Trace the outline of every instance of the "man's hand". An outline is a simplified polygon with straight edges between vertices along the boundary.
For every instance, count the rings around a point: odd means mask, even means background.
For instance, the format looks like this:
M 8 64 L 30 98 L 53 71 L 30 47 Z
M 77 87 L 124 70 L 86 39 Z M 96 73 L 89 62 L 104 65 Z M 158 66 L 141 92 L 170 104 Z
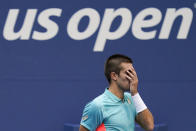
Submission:
M 149 110 L 150 109 L 146 109 L 141 112 L 137 114 L 136 118 L 136 122 L 142 127 L 146 130 L 149 131 L 153 131 L 154 127 L 154 120 L 152 114 Z M 130 92 L 132 96 L 133 96 L 138 93 L 138 78 L 136 72 L 132 66 L 131 66 L 129 70 L 126 71 L 127 76 L 126 76 L 127 78 L 130 82 Z
M 132 65 L 129 70 L 126 71 L 126 75 L 127 73 L 126 77 L 129 81 L 130 88 L 130 92 L 132 96 L 138 93 L 138 78 L 135 70 Z

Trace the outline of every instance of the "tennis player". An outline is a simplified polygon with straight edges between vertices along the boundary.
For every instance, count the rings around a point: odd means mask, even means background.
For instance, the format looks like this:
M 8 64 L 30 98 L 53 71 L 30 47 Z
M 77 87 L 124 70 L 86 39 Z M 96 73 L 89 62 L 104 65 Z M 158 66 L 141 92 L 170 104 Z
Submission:
M 90 102 L 85 106 L 80 124 L 80 131 L 134 131 L 135 125 L 135 121 L 143 128 L 148 131 L 153 131 L 154 126 L 154 122 L 152 114 L 147 107 L 140 96 L 138 92 L 138 78 L 135 70 L 133 66 L 131 58 L 120 54 L 111 55 L 107 60 L 105 64 L 104 72 L 107 79 L 109 83 L 109 87 L 105 89 L 105 92 Z

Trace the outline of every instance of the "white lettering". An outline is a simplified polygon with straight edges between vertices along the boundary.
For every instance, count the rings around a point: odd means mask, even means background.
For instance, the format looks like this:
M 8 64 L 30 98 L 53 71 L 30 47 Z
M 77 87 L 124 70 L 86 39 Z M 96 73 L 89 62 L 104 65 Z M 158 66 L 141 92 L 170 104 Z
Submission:
M 156 25 L 161 21 L 162 15 L 160 11 L 158 9 L 154 8 L 148 8 L 146 9 L 145 9 L 139 12 L 139 13 L 135 18 L 132 25 L 132 32 L 135 37 L 142 40 L 146 40 L 153 39 L 155 36 L 157 31 L 155 30 L 153 31 L 145 32 L 141 29 L 147 27 L 152 27 Z M 152 16 L 152 18 L 148 20 L 146 20 L 144 19 L 148 16 Z
M 37 12 L 37 9 L 28 9 L 26 15 L 24 22 L 21 28 L 18 32 L 14 32 L 14 29 L 16 22 L 19 12 L 19 9 L 10 9 L 8 15 L 8 16 L 6 20 L 3 32 L 3 35 L 6 40 L 15 40 L 20 38 L 22 40 L 28 40 L 30 36 L 33 24 L 34 24 L 35 17 Z
M 101 24 L 100 30 L 99 30 L 97 39 L 96 40 L 95 45 L 93 50 L 96 51 L 103 51 L 106 43 L 107 38 L 109 40 L 113 40 L 118 39 L 125 35 L 129 28 L 131 23 L 132 17 L 132 15 L 129 9 L 123 8 L 121 8 L 114 11 L 114 9 L 106 9 L 105 13 L 104 14 L 103 20 Z M 110 28 L 112 24 L 113 21 L 117 16 L 121 16 L 122 20 L 120 25 L 116 31 L 112 32 L 110 32 Z
M 84 8 L 86 9 L 82 9 L 75 13 L 70 19 L 67 26 L 67 32 L 70 37 L 75 40 L 81 40 L 85 39 L 89 37 L 96 31 L 98 27 L 100 22 L 100 18 L 99 14 L 96 10 L 89 8 Z M 84 16 L 88 16 L 89 18 L 89 22 L 88 26 L 85 31 L 81 32 L 79 32 L 78 27 L 80 21 Z
M 177 37 L 179 39 L 186 39 L 188 35 L 190 27 L 192 22 L 193 14 L 192 10 L 189 8 L 182 8 L 176 11 L 176 9 L 172 8 L 168 9 L 167 10 L 166 15 L 160 32 L 159 39 L 168 39 L 169 37 L 169 35 L 171 31 L 171 29 L 175 20 L 178 16 L 182 16 L 182 20 L 181 24 Z
M 57 17 L 61 16 L 62 9 L 54 8 L 50 8 L 52 9 L 47 9 L 41 12 L 39 16 L 38 15 L 38 20 L 39 24 L 47 29 L 47 31 L 46 32 L 42 32 L 34 31 L 32 37 L 35 40 L 47 40 L 52 38 L 55 37 L 58 32 L 59 28 L 57 24 L 48 18 L 51 16 L 59 16 Z
M 193 11 L 189 8 L 184 7 L 177 10 L 174 8 L 168 8 L 162 20 L 162 13 L 159 9 L 155 8 L 147 8 L 142 10 L 137 14 L 136 14 L 134 19 L 132 18 L 132 14 L 130 10 L 126 8 L 121 8 L 117 9 L 109 8 L 105 9 L 102 21 L 100 22 L 100 15 L 98 11 L 94 9 L 90 8 L 86 8 L 78 10 L 69 20 L 67 26 L 67 32 L 70 37 L 75 40 L 83 40 L 88 38 L 92 36 L 96 31 L 98 32 L 97 36 L 93 50 L 95 52 L 101 52 L 104 50 L 107 40 L 116 40 L 121 38 L 127 33 L 130 28 L 131 22 L 132 24 L 131 30 L 134 37 L 141 40 L 148 40 L 153 39 L 157 36 L 158 30 L 154 28 L 159 24 L 161 20 L 163 21 L 160 31 L 158 35 L 158 39 L 168 39 L 170 35 L 173 26 L 177 18 L 182 17 L 180 26 L 179 24 L 179 29 L 177 33 L 177 39 L 187 39 L 190 28 L 192 23 L 193 17 Z M 3 36 L 6 40 L 10 40 L 10 41 L 19 39 L 22 40 L 29 40 L 32 32 L 32 40 L 48 40 L 54 38 L 57 34 L 59 30 L 59 25 L 55 21 L 50 19 L 51 16 L 60 17 L 63 9 L 55 8 L 51 8 L 43 11 L 39 14 L 37 20 L 40 26 L 46 29 L 46 32 L 40 32 L 36 30 L 32 31 L 38 9 L 28 9 L 24 18 L 23 23 L 19 29 L 15 27 L 19 25 L 15 24 L 19 20 L 18 16 L 20 11 L 19 9 L 10 9 L 7 16 L 4 27 L 3 32 Z M 87 22 L 87 26 L 84 31 L 79 31 L 79 25 L 83 17 L 88 17 L 89 21 Z M 121 17 L 121 21 L 115 31 L 111 31 L 111 27 L 114 21 L 117 17 Z M 150 29 L 147 31 L 143 29 Z M 99 24 L 101 25 L 99 29 Z M 150 28 L 155 27 L 152 29 Z

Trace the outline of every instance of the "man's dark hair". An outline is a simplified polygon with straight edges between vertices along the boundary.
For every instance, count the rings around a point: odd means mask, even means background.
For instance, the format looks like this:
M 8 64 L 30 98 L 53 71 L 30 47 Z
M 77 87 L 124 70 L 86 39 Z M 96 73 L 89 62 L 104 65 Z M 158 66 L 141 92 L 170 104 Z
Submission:
M 111 82 L 111 78 L 110 75 L 111 72 L 114 72 L 119 75 L 120 71 L 122 68 L 120 65 L 122 63 L 133 63 L 131 58 L 128 57 L 124 55 L 120 54 L 115 54 L 111 56 L 110 56 L 105 63 L 104 69 L 104 73 L 109 83 Z

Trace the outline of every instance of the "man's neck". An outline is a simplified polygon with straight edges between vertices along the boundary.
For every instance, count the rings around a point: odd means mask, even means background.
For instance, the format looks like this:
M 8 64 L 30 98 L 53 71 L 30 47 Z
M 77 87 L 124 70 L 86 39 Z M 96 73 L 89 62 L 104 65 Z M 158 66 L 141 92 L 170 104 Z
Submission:
M 107 89 L 120 99 L 123 100 L 124 98 L 124 91 L 118 87 L 118 86 L 114 84 L 110 84 L 109 89 Z

